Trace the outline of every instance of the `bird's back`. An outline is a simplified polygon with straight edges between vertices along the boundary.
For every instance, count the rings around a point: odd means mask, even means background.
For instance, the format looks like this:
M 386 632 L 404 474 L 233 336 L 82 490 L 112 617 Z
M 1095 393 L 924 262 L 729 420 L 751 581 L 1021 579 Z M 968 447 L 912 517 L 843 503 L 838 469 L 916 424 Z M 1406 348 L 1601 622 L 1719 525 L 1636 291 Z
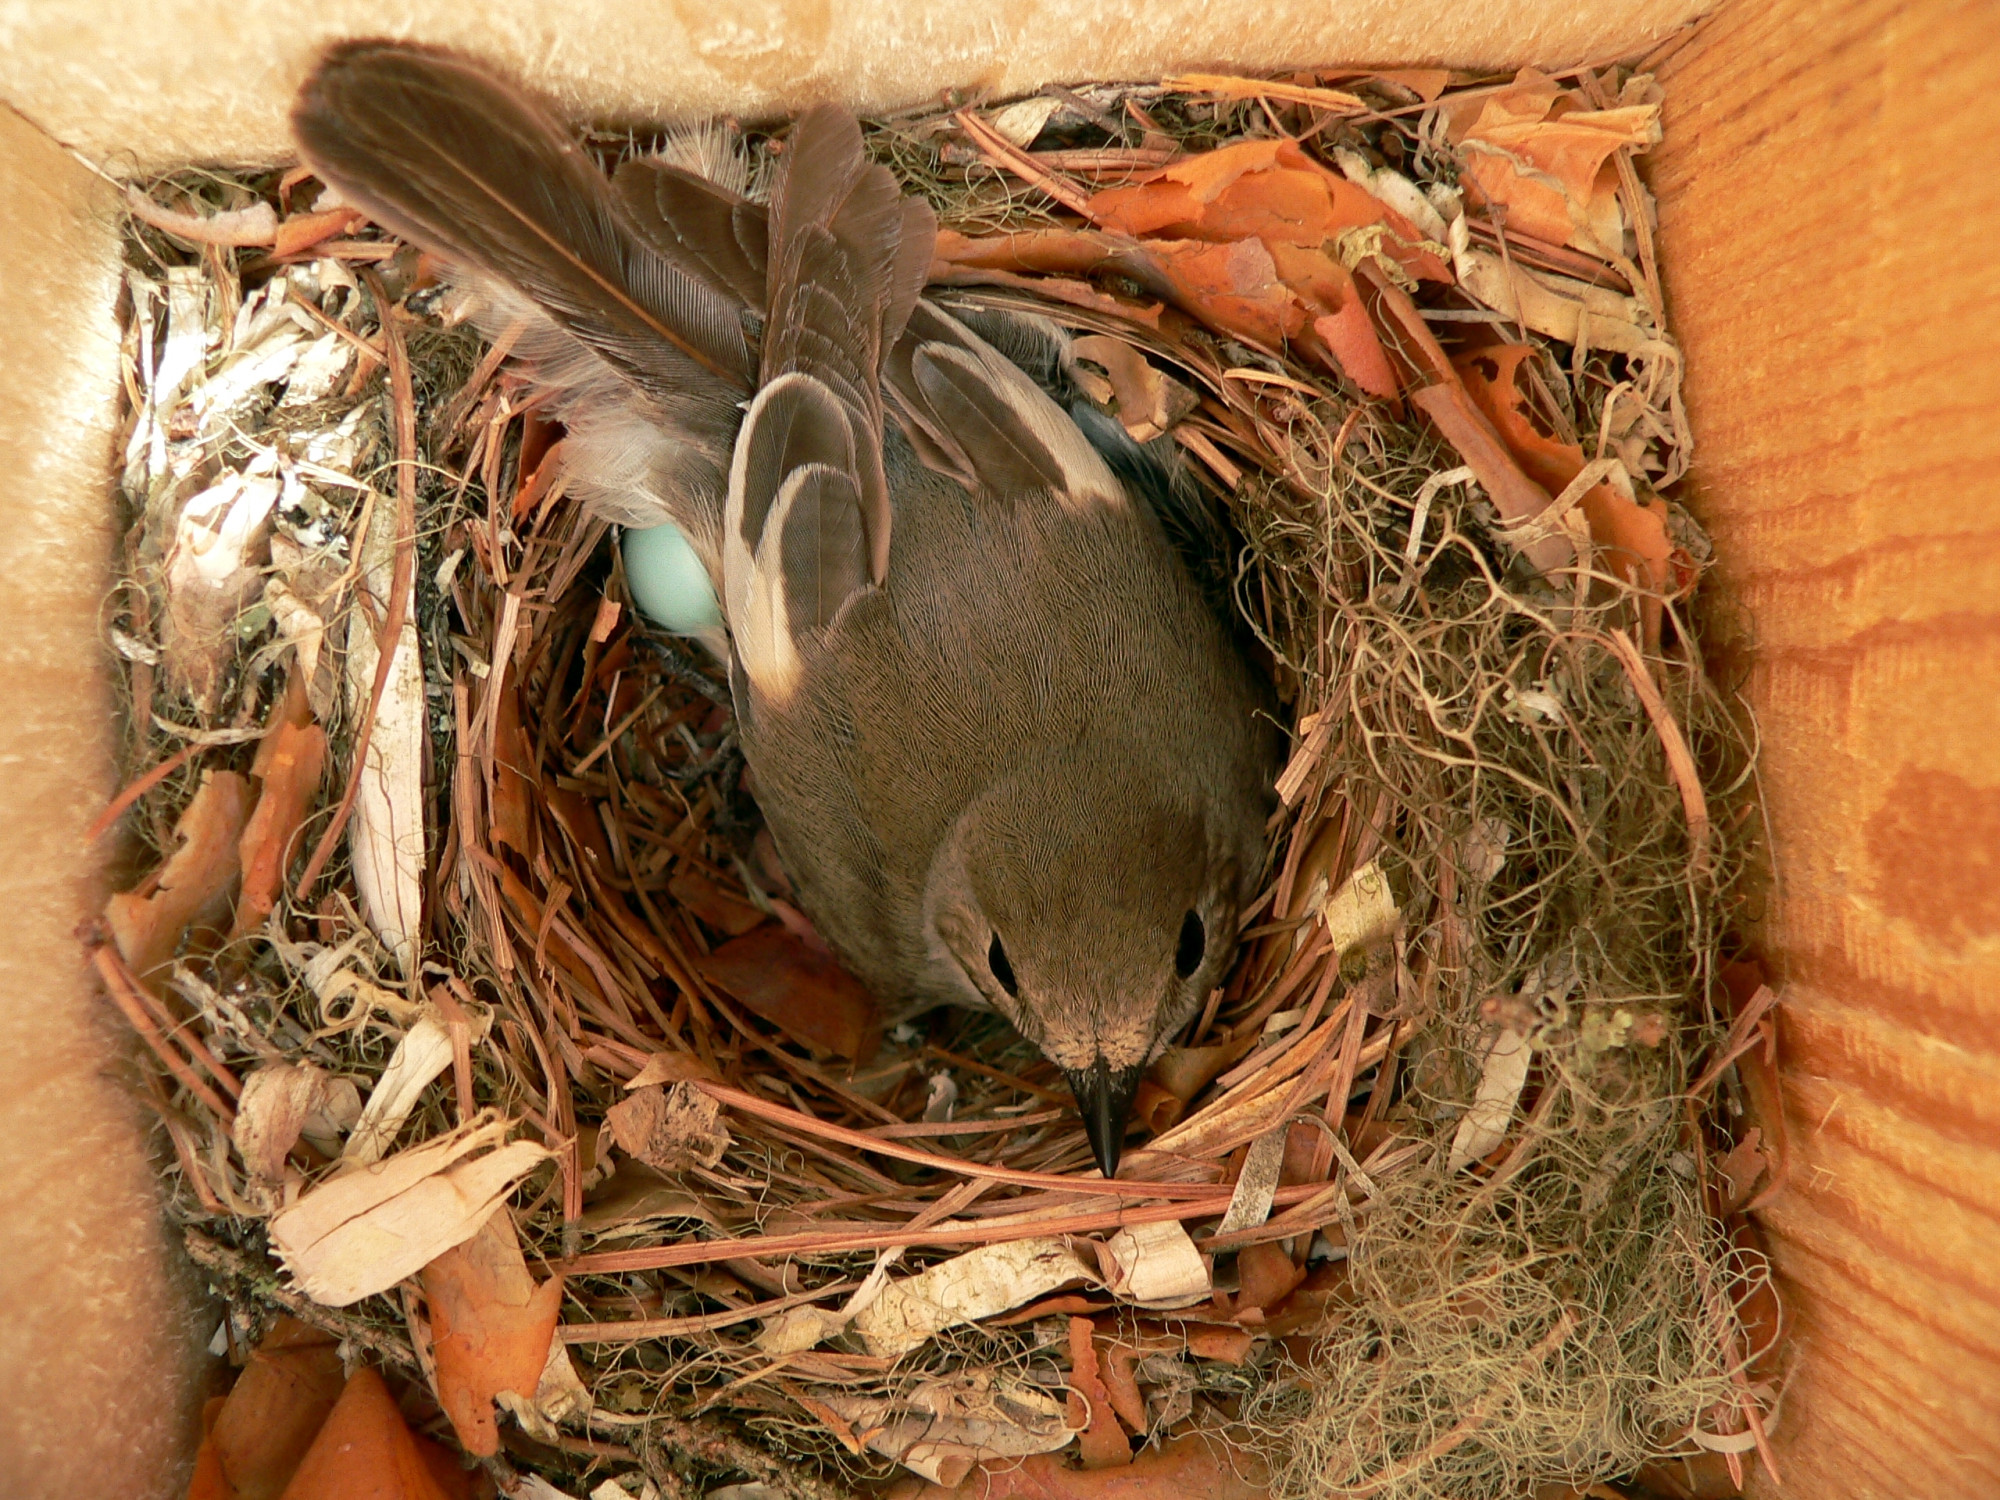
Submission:
M 927 469 L 892 435 L 887 454 L 897 505 L 887 584 L 853 603 L 816 643 L 794 699 L 750 708 L 741 726 L 761 805 L 809 909 L 842 914 L 827 932 L 846 960 L 880 994 L 916 1004 L 965 998 L 924 938 L 920 910 L 931 861 L 951 825 L 993 781 L 1044 755 L 1064 758 L 1064 818 L 1093 827 L 1108 841 L 1129 833 L 1127 814 L 1147 797 L 1242 811 L 1242 842 L 1253 867 L 1270 780 L 1274 735 L 1251 677 L 1210 603 L 1193 584 L 1155 517 L 1142 506 L 1075 511 L 1048 495 L 982 497 Z

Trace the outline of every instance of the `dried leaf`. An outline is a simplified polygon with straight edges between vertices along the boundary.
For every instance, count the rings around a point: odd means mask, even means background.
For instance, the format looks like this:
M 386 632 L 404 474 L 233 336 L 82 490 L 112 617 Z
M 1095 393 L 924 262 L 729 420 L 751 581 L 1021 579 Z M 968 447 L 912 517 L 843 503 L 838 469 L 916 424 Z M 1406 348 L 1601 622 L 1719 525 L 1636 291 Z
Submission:
M 1720 1211 L 1726 1215 L 1741 1209 L 1751 1198 L 1757 1183 L 1772 1166 L 1772 1159 L 1764 1149 L 1762 1128 L 1752 1125 L 1737 1143 L 1717 1162 L 1717 1169 L 1728 1185 Z
M 450 1500 L 450 1493 L 438 1480 L 380 1375 L 366 1367 L 356 1370 L 282 1495 L 282 1500 Z
M 741 1223 L 741 1216 L 727 1212 L 721 1204 L 641 1165 L 626 1165 L 620 1169 L 606 1189 L 587 1206 L 578 1224 L 584 1234 L 593 1238 L 622 1237 L 655 1232 L 662 1223 L 673 1221 L 699 1222 L 716 1231 L 729 1231 Z
M 874 1303 L 854 1316 L 853 1323 L 871 1353 L 894 1357 L 915 1348 L 938 1331 L 1005 1311 L 1070 1285 L 1099 1280 L 1095 1272 L 1060 1238 L 1033 1238 L 988 1245 L 940 1263 L 914 1276 L 891 1280 Z
M 163 660 L 170 681 L 185 692 L 203 715 L 212 713 L 239 640 L 234 627 L 241 611 L 261 593 L 263 581 L 259 568 L 268 519 L 283 490 L 279 477 L 255 464 L 250 472 L 227 472 L 212 485 L 187 499 L 180 510 L 164 567 L 167 600 L 162 644 Z
M 368 922 L 388 946 L 405 974 L 415 973 L 416 944 L 421 928 L 425 838 L 423 818 L 424 689 L 415 618 L 412 610 L 392 648 L 393 661 L 360 771 L 360 787 L 348 831 L 354 881 Z M 352 610 L 347 637 L 347 685 L 351 713 L 361 716 L 371 699 L 379 658 L 375 630 L 389 603 L 395 545 L 395 509 L 378 504 L 361 552 L 363 605 Z
M 1643 301 L 1549 271 L 1528 268 L 1481 249 L 1468 248 L 1456 258 L 1464 287 L 1488 306 L 1536 332 L 1569 344 L 1633 355 L 1660 346 L 1663 335 L 1651 325 L 1651 315 Z
M 289 1317 L 280 1317 L 251 1355 L 226 1398 L 222 1400 L 204 1436 L 187 1500 L 278 1500 L 342 1393 L 345 1374 L 335 1338 Z
M 500 1448 L 492 1401 L 502 1391 L 532 1398 L 541 1383 L 560 1309 L 563 1281 L 558 1275 L 536 1286 L 522 1254 L 509 1211 L 503 1206 L 493 1211 L 475 1234 L 425 1265 L 419 1278 L 429 1305 L 438 1397 L 464 1449 L 476 1457 L 491 1456 Z
M 1121 1297 L 1147 1308 L 1177 1308 L 1208 1299 L 1212 1288 L 1208 1268 L 1185 1228 L 1175 1219 L 1121 1228 L 1104 1244 L 1108 1264 L 1105 1284 Z
M 556 1447 L 561 1423 L 581 1420 L 593 1409 L 590 1391 L 581 1381 L 561 1339 L 551 1339 L 546 1360 L 532 1395 L 524 1397 L 512 1391 L 500 1391 L 494 1396 L 497 1403 L 514 1417 L 531 1437 Z
M 1275 1243 L 1266 1242 L 1245 1246 L 1238 1254 L 1239 1287 L 1237 1305 L 1239 1309 L 1270 1309 L 1282 1302 L 1304 1278 L 1305 1271 Z
M 1061 105 L 1061 100 L 1051 94 L 1022 100 L 995 111 L 987 122 L 990 128 L 1015 146 L 1026 148 L 1031 146 Z
M 819 1053 L 863 1061 L 872 1055 L 880 1040 L 880 1013 L 872 995 L 830 956 L 810 946 L 782 926 L 770 925 L 727 943 L 695 964 L 703 976 L 741 1002 L 746 1008 Z
M 1197 1048 L 1168 1047 L 1152 1067 L 1148 1076 L 1184 1105 L 1195 1098 L 1206 1086 L 1244 1056 L 1256 1041 L 1256 1036 L 1247 1034 L 1233 1042 Z M 1158 1130 L 1169 1128 L 1163 1124 Z
M 1526 1036 L 1511 1028 L 1502 1028 L 1488 1046 L 1475 1099 L 1455 1130 L 1446 1170 L 1455 1171 L 1495 1150 L 1505 1139 L 1533 1057 Z
M 1265 1133 L 1252 1142 L 1239 1171 L 1228 1209 L 1216 1230 L 1216 1234 L 1228 1234 L 1263 1223 L 1269 1217 L 1286 1157 L 1287 1129 L 1280 1128 Z
M 220 908 L 240 873 L 239 848 L 248 814 L 248 784 L 244 777 L 229 771 L 203 772 L 201 784 L 175 826 L 179 844 L 147 886 L 109 898 L 104 919 L 127 966 L 142 980 L 171 960 L 185 931 L 198 919 L 211 920 L 220 931 L 225 925 Z
M 714 1167 L 721 1159 L 731 1138 L 728 1129 L 721 1121 L 719 1105 L 710 1096 L 686 1082 L 676 1082 L 668 1090 L 655 1085 L 634 1090 L 607 1111 L 606 1122 L 617 1144 L 631 1156 L 671 1176 L 695 1166 Z
M 476 1233 L 497 1204 L 551 1152 L 527 1140 L 500 1144 L 511 1125 L 499 1120 L 465 1129 L 324 1182 L 270 1221 L 271 1243 L 303 1291 L 326 1306 L 344 1306 L 393 1285 Z

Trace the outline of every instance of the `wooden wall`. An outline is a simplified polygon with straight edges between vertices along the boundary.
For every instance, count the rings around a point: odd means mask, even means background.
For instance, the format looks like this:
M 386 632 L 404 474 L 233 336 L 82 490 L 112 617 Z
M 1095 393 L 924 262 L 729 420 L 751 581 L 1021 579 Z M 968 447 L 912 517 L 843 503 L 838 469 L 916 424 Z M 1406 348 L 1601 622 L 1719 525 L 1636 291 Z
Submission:
M 1674 320 L 1687 349 L 1700 513 L 1714 531 L 1726 591 L 1748 611 L 1756 640 L 1748 691 L 1762 721 L 1764 775 L 1780 885 L 1763 934 L 1783 985 L 1793 1189 L 1764 1216 L 1797 1325 L 1796 1365 L 1778 1435 L 1784 1495 L 1806 1500 L 1963 1500 L 2000 1495 L 2000 143 L 2000 5 L 1974 0 L 1732 0 L 1667 67 L 1667 142 L 1650 167 L 1662 204 L 1661 250 Z

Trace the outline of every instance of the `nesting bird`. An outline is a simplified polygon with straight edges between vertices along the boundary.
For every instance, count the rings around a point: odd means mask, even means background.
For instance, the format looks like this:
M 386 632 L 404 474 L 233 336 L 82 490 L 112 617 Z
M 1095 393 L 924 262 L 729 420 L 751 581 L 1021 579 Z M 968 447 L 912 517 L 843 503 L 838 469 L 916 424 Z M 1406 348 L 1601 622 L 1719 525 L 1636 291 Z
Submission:
M 1114 1175 L 1139 1076 L 1218 983 L 1261 869 L 1277 742 L 1256 678 L 1169 537 L 1175 502 L 1161 467 L 1093 409 L 1064 407 L 1062 335 L 1028 319 L 998 323 L 925 297 L 935 219 L 867 157 L 853 116 L 826 106 L 799 118 L 785 141 L 767 202 L 659 157 L 628 160 L 607 180 L 544 106 L 468 58 L 400 43 L 363 41 L 329 51 L 300 94 L 292 121 L 305 162 L 344 199 L 471 281 L 554 399 L 575 484 L 610 519 L 663 533 L 670 564 L 714 591 L 673 623 L 703 636 L 725 661 L 755 792 L 804 909 L 846 964 L 893 1008 L 955 1003 L 995 1008 L 1058 1065 L 1073 1089 L 1102 1172 Z

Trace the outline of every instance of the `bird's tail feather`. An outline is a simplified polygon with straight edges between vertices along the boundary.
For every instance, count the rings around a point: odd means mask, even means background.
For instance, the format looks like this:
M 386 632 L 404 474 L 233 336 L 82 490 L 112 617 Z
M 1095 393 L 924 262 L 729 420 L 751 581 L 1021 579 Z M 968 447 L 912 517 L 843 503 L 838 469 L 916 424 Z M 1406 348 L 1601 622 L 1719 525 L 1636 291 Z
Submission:
M 747 300 L 718 267 L 739 268 L 761 228 L 759 212 L 731 217 L 734 196 L 715 189 L 731 239 L 706 248 L 716 217 L 671 226 L 637 225 L 622 197 L 544 106 L 482 66 L 457 54 L 400 42 L 360 41 L 338 44 L 324 56 L 294 104 L 292 123 L 302 154 L 321 179 L 387 229 L 430 251 L 480 294 L 489 324 L 517 327 L 517 346 L 557 395 L 556 411 L 572 428 L 566 449 L 573 488 L 628 525 L 676 522 L 717 574 L 722 490 L 743 401 L 755 385 L 757 354 L 744 317 Z M 682 181 L 681 199 L 701 196 Z

